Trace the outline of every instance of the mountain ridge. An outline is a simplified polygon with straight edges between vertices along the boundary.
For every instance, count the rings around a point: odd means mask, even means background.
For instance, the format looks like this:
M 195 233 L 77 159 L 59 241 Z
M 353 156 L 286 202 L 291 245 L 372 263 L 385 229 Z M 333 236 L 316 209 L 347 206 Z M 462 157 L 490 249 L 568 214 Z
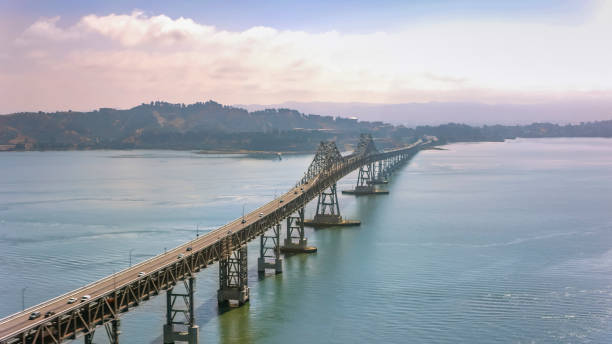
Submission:
M 454 122 L 437 125 L 423 125 L 410 128 L 403 125 L 393 125 L 380 121 L 361 121 L 357 119 L 309 114 L 286 108 L 251 111 L 210 101 L 184 105 L 157 101 L 143 104 L 124 110 L 104 108 L 88 112 L 54 112 L 22 113 L 0 116 L 0 150 L 58 150 L 81 149 L 173 149 L 233 152 L 240 151 L 270 151 L 303 152 L 315 150 L 321 140 L 334 140 L 342 148 L 348 150 L 356 143 L 360 133 L 371 133 L 380 149 L 405 145 L 424 135 L 437 136 L 441 142 L 498 141 L 520 137 L 612 137 L 612 120 L 562 125 L 547 123 L 534 123 L 527 125 L 487 125 L 476 127 Z

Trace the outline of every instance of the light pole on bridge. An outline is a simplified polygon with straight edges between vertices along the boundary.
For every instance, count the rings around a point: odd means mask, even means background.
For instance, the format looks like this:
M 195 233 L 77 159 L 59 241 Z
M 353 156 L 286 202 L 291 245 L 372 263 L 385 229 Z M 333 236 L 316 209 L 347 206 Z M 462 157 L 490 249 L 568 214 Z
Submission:
M 132 251 L 135 249 L 130 249 L 129 252 L 129 265 L 131 268 L 132 264 Z
M 25 292 L 27 288 L 28 287 L 23 287 L 22 290 L 22 310 L 25 310 Z

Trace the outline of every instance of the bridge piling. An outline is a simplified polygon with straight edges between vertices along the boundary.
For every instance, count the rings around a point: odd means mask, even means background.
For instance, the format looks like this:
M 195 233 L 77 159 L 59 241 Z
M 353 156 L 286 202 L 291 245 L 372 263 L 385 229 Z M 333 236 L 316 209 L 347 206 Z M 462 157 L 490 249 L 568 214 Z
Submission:
M 312 253 L 317 251 L 316 247 L 307 245 L 307 239 L 304 232 L 304 208 L 302 207 L 294 214 L 288 217 L 286 221 L 286 236 L 283 247 L 281 247 L 281 251 L 288 253 Z
M 91 332 L 85 334 L 84 339 L 84 344 L 94 344 L 93 339 L 95 331 L 91 331 Z
M 195 289 L 195 277 L 191 276 L 184 282 L 185 288 L 185 293 L 175 293 L 173 288 L 166 290 L 166 323 L 163 327 L 163 344 L 172 344 L 176 341 L 186 342 L 189 344 L 198 344 L 199 327 L 195 323 L 194 295 Z M 177 300 L 183 300 L 185 308 L 177 308 Z M 187 327 L 183 331 L 175 330 L 175 325 L 183 326 Z M 183 314 L 183 319 L 176 319 L 177 314 Z
M 219 260 L 219 289 L 217 293 L 219 305 L 228 305 L 232 306 L 236 305 L 241 306 L 249 301 L 248 275 L 247 252 L 247 245 L 246 244 L 230 253 L 225 253 L 224 258 Z
M 274 269 L 276 274 L 282 273 L 282 260 L 280 257 L 280 239 L 281 225 L 280 223 L 272 227 L 272 235 L 266 235 L 266 232 L 260 236 L 260 256 L 258 259 L 258 272 L 261 274 L 265 274 L 265 269 Z M 269 262 L 272 258 L 275 262 Z
M 385 190 L 379 190 L 373 185 L 378 183 L 375 180 L 375 163 L 369 163 L 361 166 L 358 173 L 357 185 L 356 185 L 355 189 L 342 191 L 343 194 L 362 195 L 384 194 L 388 194 L 389 192 Z
M 360 225 L 360 221 L 343 219 L 341 215 L 337 193 L 337 184 L 335 183 L 319 194 L 317 201 L 317 206 L 315 215 L 312 220 L 308 219 L 303 221 L 304 225 L 317 228 L 335 226 L 355 226 Z
M 386 174 L 383 165 L 385 160 L 380 160 L 377 162 L 373 163 L 373 172 L 372 179 L 369 184 L 372 185 L 383 184 L 387 184 L 388 182 Z
M 109 341 L 110 344 L 119 344 L 119 335 L 121 334 L 120 327 L 120 319 L 116 318 L 118 319 L 115 319 L 110 322 L 105 323 L 104 325 Z M 93 340 L 93 336 L 92 334 L 92 338 Z

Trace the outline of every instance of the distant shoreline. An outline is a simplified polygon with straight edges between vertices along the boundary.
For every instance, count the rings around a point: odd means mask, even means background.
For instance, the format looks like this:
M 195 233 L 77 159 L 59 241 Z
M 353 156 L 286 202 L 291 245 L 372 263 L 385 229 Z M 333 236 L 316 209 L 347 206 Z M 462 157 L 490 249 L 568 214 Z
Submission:
M 239 149 L 237 150 L 198 150 L 194 152 L 197 154 L 249 154 L 272 155 L 292 155 L 307 154 L 315 152 L 313 151 L 277 151 L 255 150 L 249 150 Z
M 164 148 L 160 147 L 156 148 L 144 148 L 140 147 L 130 148 L 87 148 L 81 149 L 77 148 L 55 149 L 15 149 L 15 145 L 0 145 L 0 153 L 5 152 L 54 152 L 77 151 L 114 151 L 153 150 L 179 151 L 188 152 L 192 152 L 196 154 L 219 154 L 238 155 L 242 154 L 255 155 L 290 155 L 313 154 L 316 150 L 287 151 L 265 150 L 255 150 L 235 149 L 231 150 L 213 149 L 192 149 L 184 148 L 186 149 Z

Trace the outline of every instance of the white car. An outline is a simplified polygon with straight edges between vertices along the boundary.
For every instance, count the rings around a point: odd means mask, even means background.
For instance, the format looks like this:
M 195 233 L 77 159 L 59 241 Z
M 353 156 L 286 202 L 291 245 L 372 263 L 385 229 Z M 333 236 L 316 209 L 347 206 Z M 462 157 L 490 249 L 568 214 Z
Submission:
M 73 297 L 69 299 L 67 303 L 70 304 L 74 303 L 78 300 L 77 299 Z
M 264 213 L 259 213 L 259 217 L 263 217 Z
M 182 259 L 184 257 L 184 253 L 183 255 L 182 253 L 178 255 L 177 259 Z
M 145 272 L 139 272 L 138 275 L 138 277 L 143 277 L 145 274 Z
M 89 295 L 84 295 L 83 297 L 82 295 L 81 302 L 83 302 L 88 300 L 92 297 Z

